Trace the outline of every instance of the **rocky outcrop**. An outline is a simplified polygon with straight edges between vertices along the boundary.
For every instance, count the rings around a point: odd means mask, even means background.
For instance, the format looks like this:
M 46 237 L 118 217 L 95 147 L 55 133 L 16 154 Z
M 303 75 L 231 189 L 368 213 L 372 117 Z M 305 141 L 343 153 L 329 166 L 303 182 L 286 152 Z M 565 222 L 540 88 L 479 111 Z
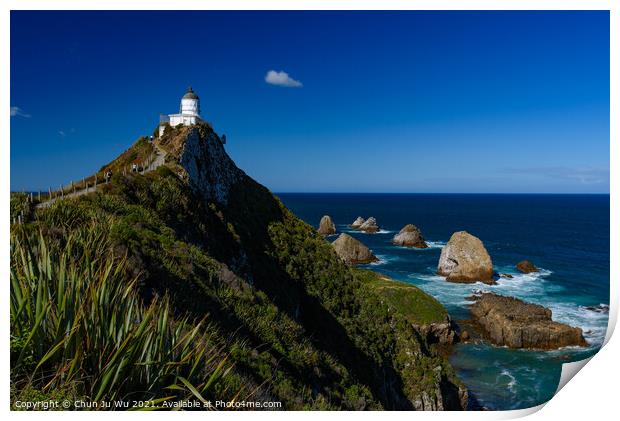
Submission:
M 429 381 L 432 375 L 433 381 L 433 386 L 434 390 L 426 390 L 422 392 L 420 397 L 412 401 L 413 409 L 420 411 L 465 410 L 468 405 L 468 393 L 467 388 L 461 385 L 458 386 L 451 382 L 442 372 L 441 366 L 437 365 L 429 375 Z
M 358 216 L 354 222 L 350 225 L 352 227 L 350 228 L 358 229 L 365 221 L 365 219 L 360 216 Z
M 398 234 L 394 236 L 392 241 L 395 245 L 407 247 L 424 248 L 428 247 L 421 232 L 418 227 L 412 224 L 407 224 L 400 230 Z
M 369 233 L 374 233 L 378 232 L 380 228 L 379 227 L 375 218 L 371 216 L 361 225 L 356 229 Z
M 336 233 L 336 228 L 330 216 L 326 215 L 325 215 L 321 218 L 318 230 L 319 234 L 320 234 L 324 236 L 331 235 Z
M 510 279 L 514 278 L 512 277 L 514 276 L 508 273 L 501 273 L 499 276 L 502 278 Z
M 555 349 L 567 346 L 584 346 L 588 345 L 583 337 L 581 329 L 553 321 L 551 310 L 537 304 L 527 303 L 515 298 L 503 296 L 491 293 L 485 293 L 473 297 L 473 303 L 470 308 L 473 320 L 483 328 L 493 343 L 514 348 Z
M 229 193 L 235 184 L 242 180 L 245 176 L 244 172 L 238 168 L 226 152 L 222 142 L 216 133 L 210 128 L 205 125 L 180 128 L 178 135 L 169 139 L 165 136 L 159 143 L 170 152 L 169 154 L 177 159 L 184 170 L 191 186 L 207 202 L 215 202 L 226 205 L 228 201 Z
M 446 276 L 446 280 L 451 282 L 466 283 L 473 283 L 478 281 L 489 284 L 495 284 L 493 277 L 493 265 L 489 255 L 481 240 L 465 231 L 460 231 L 453 234 L 445 247 L 443 247 L 439 261 L 437 272 L 439 275 Z
M 428 344 L 438 343 L 445 345 L 451 345 L 458 342 L 459 337 L 456 330 L 456 326 L 451 319 L 448 314 L 443 322 L 427 324 L 420 326 L 414 326 L 425 339 Z
M 368 263 L 378 261 L 378 258 L 362 243 L 346 233 L 342 233 L 332 244 L 338 256 L 350 265 Z
M 598 313 L 603 313 L 608 314 L 609 312 L 609 305 L 605 304 L 598 304 L 600 305 L 592 306 L 586 306 L 585 309 Z
M 526 274 L 528 273 L 539 272 L 539 270 L 533 263 L 528 260 L 523 260 L 516 265 L 516 268 L 521 272 Z

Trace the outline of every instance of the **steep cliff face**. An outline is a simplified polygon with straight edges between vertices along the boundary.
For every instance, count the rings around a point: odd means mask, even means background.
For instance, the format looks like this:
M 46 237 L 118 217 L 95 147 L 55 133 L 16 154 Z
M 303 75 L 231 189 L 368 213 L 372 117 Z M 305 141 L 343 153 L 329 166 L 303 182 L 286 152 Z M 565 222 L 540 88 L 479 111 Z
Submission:
M 358 275 L 337 257 L 331 246 L 310 227 L 294 216 L 267 190 L 238 169 L 226 152 L 218 136 L 207 126 L 186 129 L 176 140 L 179 164 L 185 172 L 189 183 L 208 206 L 217 208 L 226 224 L 234 230 L 240 247 L 231 255 L 221 257 L 238 275 L 250 279 L 253 286 L 270 296 L 281 310 L 293 316 L 314 339 L 317 344 L 343 363 L 352 374 L 366 384 L 384 408 L 429 410 L 465 409 L 467 394 L 444 359 L 436 354 L 423 339 L 426 332 L 418 332 L 415 325 L 404 323 L 406 315 L 393 313 L 369 285 L 377 280 Z
M 227 346 L 236 376 L 226 384 L 226 390 L 241 389 L 263 399 L 281 401 L 284 409 L 416 409 L 420 410 L 465 409 L 468 395 L 445 358 L 424 337 L 410 318 L 416 311 L 425 316 L 423 322 L 443 319 L 445 310 L 419 290 L 404 291 L 393 297 L 389 282 L 379 289 L 376 275 L 351 268 L 340 259 L 329 242 L 308 225 L 297 218 L 270 192 L 239 169 L 229 157 L 215 132 L 207 125 L 175 128 L 156 141 L 156 146 L 167 153 L 165 165 L 148 174 L 115 174 L 110 184 L 96 194 L 61 203 L 41 212 L 38 224 L 47 225 L 46 232 L 65 236 L 90 224 L 109 224 L 101 231 L 109 235 L 113 253 L 127 256 L 131 269 L 127 276 L 128 281 L 137 277 L 143 298 L 168 295 L 176 313 L 198 320 L 207 315 L 215 337 Z M 399 302 L 415 303 L 404 311 L 399 311 Z M 415 306 L 422 302 L 426 303 L 424 309 Z
M 215 132 L 206 128 L 194 128 L 187 131 L 179 159 L 180 164 L 185 170 L 192 186 L 208 202 L 215 202 L 226 205 L 231 188 L 245 177 L 245 173 L 239 169 L 225 151 L 220 138 Z

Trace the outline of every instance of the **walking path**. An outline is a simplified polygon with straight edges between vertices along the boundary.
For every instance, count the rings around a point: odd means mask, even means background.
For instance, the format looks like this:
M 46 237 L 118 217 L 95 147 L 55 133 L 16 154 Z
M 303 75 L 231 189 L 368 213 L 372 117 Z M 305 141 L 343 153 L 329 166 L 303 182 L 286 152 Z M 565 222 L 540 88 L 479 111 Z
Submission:
M 40 203 L 35 206 L 37 208 L 45 208 L 50 206 L 58 200 L 68 198 L 77 197 L 85 194 L 94 192 L 98 188 L 107 183 L 101 183 L 94 186 L 86 187 L 71 193 L 65 194 L 62 196 L 57 196 Z M 153 145 L 155 148 L 155 158 L 148 167 L 147 167 L 141 172 L 142 174 L 153 171 L 165 163 L 166 152 L 164 151 L 154 144 Z

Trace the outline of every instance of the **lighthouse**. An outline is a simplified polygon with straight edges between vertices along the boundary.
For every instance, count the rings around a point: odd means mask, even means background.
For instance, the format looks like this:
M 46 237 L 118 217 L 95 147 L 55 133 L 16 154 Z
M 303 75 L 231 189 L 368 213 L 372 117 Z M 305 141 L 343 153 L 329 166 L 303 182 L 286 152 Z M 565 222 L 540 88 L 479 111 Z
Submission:
M 203 121 L 200 115 L 200 99 L 190 86 L 181 99 L 180 107 L 180 111 L 178 114 L 160 115 L 159 132 L 159 136 L 161 137 L 164 131 L 166 124 L 168 124 L 173 127 L 183 124 L 187 126 L 196 124 Z

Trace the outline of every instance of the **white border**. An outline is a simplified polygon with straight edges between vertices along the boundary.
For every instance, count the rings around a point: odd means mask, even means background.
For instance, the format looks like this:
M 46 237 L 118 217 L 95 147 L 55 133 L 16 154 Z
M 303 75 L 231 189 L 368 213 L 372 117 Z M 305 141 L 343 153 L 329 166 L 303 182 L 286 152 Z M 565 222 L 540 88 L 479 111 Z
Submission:
M 549 417 L 567 419 L 606 419 L 616 411 L 618 363 L 620 345 L 617 338 L 609 341 L 617 320 L 618 306 L 618 279 L 619 271 L 618 256 L 620 236 L 618 221 L 620 210 L 618 199 L 618 158 L 618 131 L 620 90 L 618 85 L 620 44 L 620 23 L 618 2 L 610 0 L 440 0 L 433 1 L 407 0 L 362 0 L 350 1 L 326 0 L 289 2 L 281 0 L 221 0 L 205 2 L 194 0 L 177 0 L 173 2 L 160 0 L 143 1 L 133 0 L 94 0 L 87 3 L 68 0 L 45 1 L 41 0 L 5 0 L 0 5 L 0 89 L 4 100 L 0 110 L 6 122 L 1 127 L 3 141 L 0 156 L 0 184 L 4 188 L 2 214 L 2 237 L 6 240 L 0 249 L 5 266 L 6 295 L 2 305 L 2 320 L 0 332 L 4 344 L 0 349 L 3 360 L 0 392 L 5 411 L 9 411 L 9 324 L 7 307 L 9 254 L 8 229 L 9 212 L 8 195 L 10 188 L 9 100 L 10 82 L 10 10 L 276 10 L 340 10 L 344 9 L 405 10 L 611 10 L 610 104 L 611 116 L 610 140 L 611 232 L 610 319 L 605 346 L 588 364 L 587 369 L 582 372 L 548 403 L 546 408 L 536 414 L 534 418 Z M 537 411 L 540 407 L 516 411 L 457 413 L 412 413 L 407 412 L 375 413 L 355 413 L 356 418 L 364 419 L 388 416 L 403 419 L 413 417 L 427 419 L 503 419 L 519 417 Z M 148 417 L 163 418 L 179 416 L 249 419 L 268 417 L 277 420 L 284 420 L 290 417 L 289 413 L 224 412 L 210 413 L 149 413 Z M 84 415 L 76 412 L 51 413 L 11 412 L 9 416 L 17 418 L 51 417 L 55 419 L 62 417 L 76 418 Z M 342 418 L 343 412 L 298 412 L 293 416 L 305 419 L 328 418 Z M 88 417 L 112 417 L 109 413 L 89 412 Z M 117 416 L 128 417 L 133 415 L 120 412 Z

